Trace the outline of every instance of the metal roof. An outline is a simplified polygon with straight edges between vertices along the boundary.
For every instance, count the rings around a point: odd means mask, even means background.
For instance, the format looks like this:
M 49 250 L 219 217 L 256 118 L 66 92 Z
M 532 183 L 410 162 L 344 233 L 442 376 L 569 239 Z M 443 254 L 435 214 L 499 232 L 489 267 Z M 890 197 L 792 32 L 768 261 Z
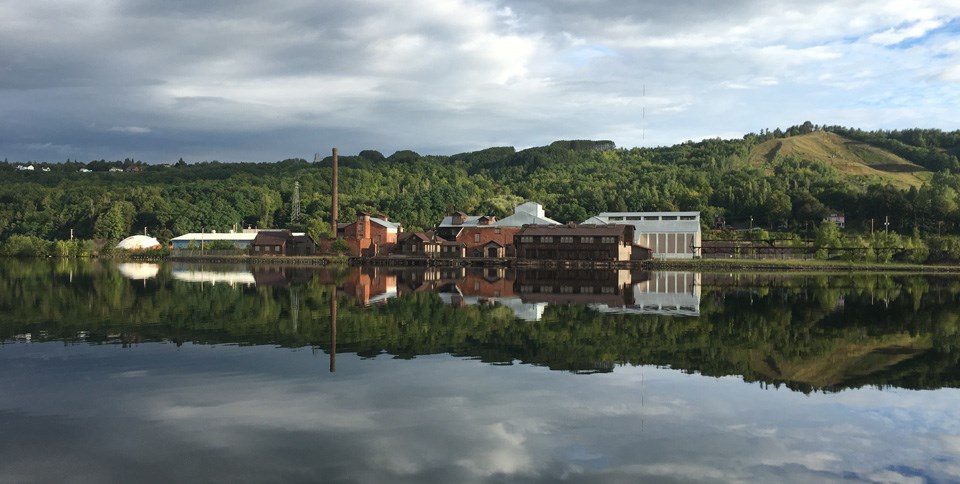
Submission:
M 172 241 L 188 241 L 192 240 L 215 241 L 247 241 L 252 242 L 256 237 L 258 233 L 252 232 L 248 233 L 189 233 L 173 238 Z
M 695 233 L 701 231 L 700 220 L 700 212 L 692 211 L 690 212 L 604 212 L 589 219 L 583 223 L 617 224 L 633 225 L 638 233 Z
M 380 218 L 374 217 L 370 217 L 370 220 L 372 223 L 376 223 L 386 228 L 391 229 L 398 230 L 401 225 L 400 223 L 396 223 L 385 220 Z

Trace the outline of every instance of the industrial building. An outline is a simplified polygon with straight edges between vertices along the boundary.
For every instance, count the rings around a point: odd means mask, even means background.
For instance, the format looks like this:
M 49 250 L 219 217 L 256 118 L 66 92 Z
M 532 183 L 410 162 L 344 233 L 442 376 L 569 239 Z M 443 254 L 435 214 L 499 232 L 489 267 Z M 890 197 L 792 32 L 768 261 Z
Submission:
M 585 221 L 584 224 L 605 224 L 630 225 L 634 227 L 634 244 L 651 249 L 653 259 L 689 259 L 701 257 L 702 235 L 700 221 L 700 212 L 604 212 Z

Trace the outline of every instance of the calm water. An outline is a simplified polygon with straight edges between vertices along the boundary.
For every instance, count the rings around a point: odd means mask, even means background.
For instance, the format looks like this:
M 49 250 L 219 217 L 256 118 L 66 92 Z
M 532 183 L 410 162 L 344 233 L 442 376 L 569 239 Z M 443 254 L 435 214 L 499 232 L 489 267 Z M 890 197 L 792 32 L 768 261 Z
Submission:
M 731 482 L 957 482 L 960 473 L 960 278 L 874 275 L 813 276 L 569 271 L 444 270 L 436 271 L 343 270 L 195 265 L 153 265 L 0 261 L 0 482 Z

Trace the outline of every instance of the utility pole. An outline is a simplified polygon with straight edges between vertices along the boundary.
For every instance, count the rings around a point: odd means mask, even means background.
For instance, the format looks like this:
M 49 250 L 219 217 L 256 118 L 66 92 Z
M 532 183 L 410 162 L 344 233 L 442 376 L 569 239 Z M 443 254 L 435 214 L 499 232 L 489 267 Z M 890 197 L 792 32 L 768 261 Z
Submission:
M 296 223 L 300 216 L 300 211 L 301 207 L 300 202 L 300 186 L 299 181 L 295 181 L 294 190 L 292 197 L 291 218 L 291 223 Z
M 872 217 L 870 220 L 870 228 L 871 226 L 870 232 L 871 236 L 873 235 L 874 231 L 874 220 Z
M 885 216 L 885 220 L 884 224 L 885 228 L 885 234 L 889 235 L 889 217 L 887 216 Z

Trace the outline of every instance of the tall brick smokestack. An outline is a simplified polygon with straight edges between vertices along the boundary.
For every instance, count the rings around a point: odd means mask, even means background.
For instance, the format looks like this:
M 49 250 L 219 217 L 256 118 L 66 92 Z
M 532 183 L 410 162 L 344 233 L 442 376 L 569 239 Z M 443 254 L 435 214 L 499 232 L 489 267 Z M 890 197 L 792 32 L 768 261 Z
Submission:
M 337 237 L 338 221 L 338 150 L 335 146 L 332 150 L 332 196 L 331 219 L 331 229 L 335 238 Z

